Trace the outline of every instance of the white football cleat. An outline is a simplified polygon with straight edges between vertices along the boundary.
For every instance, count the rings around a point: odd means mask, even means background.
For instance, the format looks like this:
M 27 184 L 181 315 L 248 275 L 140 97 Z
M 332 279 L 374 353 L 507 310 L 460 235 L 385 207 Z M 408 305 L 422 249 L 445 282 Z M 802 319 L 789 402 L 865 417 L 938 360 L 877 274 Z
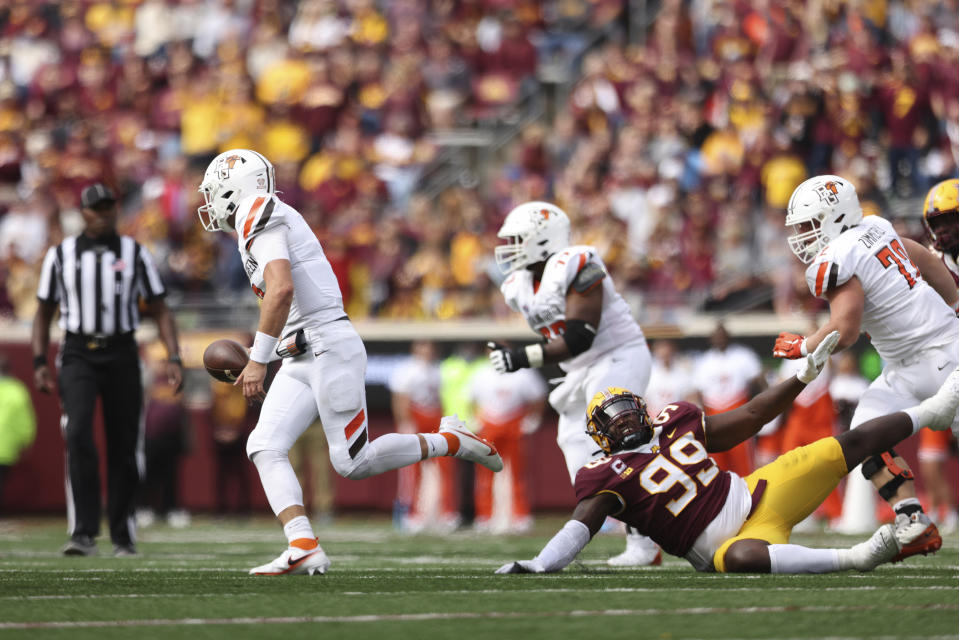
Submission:
M 254 568 L 249 571 L 249 575 L 259 575 L 270 576 L 307 574 L 305 575 L 325 574 L 331 562 L 321 547 L 317 546 L 313 549 L 306 550 L 295 547 L 289 547 L 278 557 L 266 564 Z
M 622 567 L 657 566 L 662 563 L 662 555 L 659 546 L 649 538 L 640 534 L 629 532 L 626 536 L 626 547 L 625 551 L 606 560 L 609 566 Z
M 939 431 L 945 430 L 951 427 L 955 420 L 957 409 L 959 409 L 959 368 L 955 368 L 947 377 L 935 395 L 921 402 L 918 407 L 920 426 Z
M 851 567 L 861 571 L 871 571 L 881 564 L 891 561 L 899 552 L 901 548 L 896 535 L 894 526 L 890 523 L 882 526 L 866 541 L 853 546 L 848 551 Z
M 463 422 L 455 414 L 451 416 L 444 416 L 441 420 L 438 432 L 445 435 L 453 436 L 458 444 L 454 444 L 454 438 L 447 438 L 449 449 L 449 455 L 479 464 L 495 472 L 503 470 L 503 462 L 494 445 L 485 439 L 475 435 L 468 430 Z

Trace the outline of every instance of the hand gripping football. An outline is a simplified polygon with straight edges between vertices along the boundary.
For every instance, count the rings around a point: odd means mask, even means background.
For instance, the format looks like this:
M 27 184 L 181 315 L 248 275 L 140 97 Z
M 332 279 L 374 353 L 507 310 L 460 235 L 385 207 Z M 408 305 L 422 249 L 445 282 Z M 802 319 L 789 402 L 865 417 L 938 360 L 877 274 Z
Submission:
M 235 381 L 249 360 L 247 349 L 237 342 L 229 339 L 220 339 L 211 343 L 204 352 L 203 361 L 205 368 L 212 377 L 220 381 L 231 383 Z

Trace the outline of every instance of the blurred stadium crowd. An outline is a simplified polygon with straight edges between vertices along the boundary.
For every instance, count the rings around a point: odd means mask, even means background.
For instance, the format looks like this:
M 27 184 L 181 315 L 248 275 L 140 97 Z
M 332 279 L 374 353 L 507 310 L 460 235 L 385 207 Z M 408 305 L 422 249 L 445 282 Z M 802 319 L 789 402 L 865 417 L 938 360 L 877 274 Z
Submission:
M 0 314 L 24 320 L 32 316 L 38 263 L 48 245 L 79 230 L 79 191 L 97 178 L 111 182 L 122 196 L 121 232 L 132 234 L 153 251 L 177 300 L 253 301 L 230 237 L 204 233 L 196 223 L 197 187 L 207 162 L 219 151 L 238 146 L 254 148 L 273 160 L 284 200 L 298 208 L 324 243 L 353 318 L 441 318 L 505 315 L 492 254 L 497 227 L 514 204 L 531 199 L 553 200 L 570 213 L 578 241 L 598 247 L 642 321 L 662 319 L 683 308 L 804 310 L 812 302 L 784 238 L 783 213 L 792 188 L 809 175 L 831 171 L 854 180 L 867 211 L 902 217 L 904 234 L 919 237 L 920 198 L 932 182 L 955 174 L 959 154 L 959 8 L 955 1 L 931 3 L 914 0 L 687 0 L 635 3 L 624 0 L 301 0 L 62 0 L 9 0 L 0 13 Z M 547 65 L 575 70 L 542 118 L 524 126 L 474 181 L 453 182 L 435 194 L 420 190 L 422 176 L 443 156 L 437 132 L 485 127 L 504 105 L 544 92 Z M 650 25 L 637 34 L 634 4 L 650 10 Z

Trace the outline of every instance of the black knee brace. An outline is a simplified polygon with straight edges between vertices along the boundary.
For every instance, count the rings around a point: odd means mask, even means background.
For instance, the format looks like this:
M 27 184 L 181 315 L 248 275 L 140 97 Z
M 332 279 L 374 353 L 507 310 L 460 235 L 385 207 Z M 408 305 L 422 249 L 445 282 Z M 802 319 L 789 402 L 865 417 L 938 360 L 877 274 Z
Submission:
M 878 489 L 878 493 L 884 500 L 888 500 L 895 495 L 899 488 L 905 481 L 914 479 L 912 472 L 897 465 L 893 460 L 897 455 L 893 449 L 889 449 L 887 452 L 867 458 L 862 464 L 862 474 L 866 479 L 870 479 L 883 468 L 887 468 L 894 477 Z

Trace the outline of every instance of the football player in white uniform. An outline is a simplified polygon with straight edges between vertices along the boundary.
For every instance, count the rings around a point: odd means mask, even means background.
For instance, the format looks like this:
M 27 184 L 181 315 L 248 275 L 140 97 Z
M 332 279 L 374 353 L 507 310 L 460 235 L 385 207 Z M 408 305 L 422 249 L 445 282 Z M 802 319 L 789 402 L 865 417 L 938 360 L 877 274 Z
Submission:
M 808 266 L 805 277 L 812 294 L 830 301 L 830 320 L 808 337 L 784 332 L 776 340 L 773 356 L 795 359 L 814 351 L 829 331 L 840 331 L 839 350 L 853 345 L 863 329 L 886 364 L 882 372 L 863 395 L 852 419 L 852 429 L 871 419 L 912 406 L 933 395 L 951 371 L 959 364 L 959 319 L 943 298 L 954 299 L 956 290 L 939 259 L 918 243 L 900 238 L 889 222 L 876 215 L 864 218 L 854 186 L 844 178 L 827 174 L 809 179 L 796 188 L 788 205 L 786 224 L 794 232 L 789 238 L 790 249 Z M 896 512 L 896 534 L 902 548 L 895 560 L 939 549 L 942 538 L 916 498 L 913 476 L 906 462 L 891 449 L 886 453 L 870 457 L 861 466 L 862 475 L 871 481 Z M 867 482 L 858 485 L 849 476 L 843 513 L 853 513 L 874 501 Z
M 319 545 L 304 508 L 302 491 L 287 454 L 295 441 L 319 416 L 329 444 L 330 459 L 335 470 L 344 477 L 358 480 L 434 457 L 449 455 L 467 459 L 499 472 L 503 461 L 491 444 L 472 435 L 455 416 L 442 418 L 437 433 L 386 434 L 374 440 L 369 439 L 364 379 L 367 359 L 364 345 L 345 314 L 337 281 L 316 237 L 299 213 L 275 197 L 274 167 L 264 156 L 251 150 L 237 149 L 219 154 L 208 167 L 199 189 L 205 202 L 197 212 L 206 231 L 236 231 L 240 255 L 254 291 L 262 299 L 258 328 L 248 363 L 236 381 L 248 399 L 263 402 L 258 423 L 248 438 L 247 454 L 256 466 L 266 495 L 285 532 L 289 546 L 277 559 L 249 571 L 254 575 L 323 574 L 331 563 Z M 268 361 L 285 358 L 268 392 L 263 391 Z
M 569 217 L 554 204 L 533 201 L 517 206 L 507 215 L 497 237 L 507 242 L 495 249 L 495 260 L 508 276 L 500 287 L 507 304 L 524 316 L 531 328 L 542 336 L 541 341 L 516 349 L 490 343 L 490 360 L 500 372 L 511 372 L 524 367 L 540 367 L 547 363 L 557 363 L 566 374 L 563 382 L 550 393 L 549 402 L 559 415 L 557 442 L 564 456 L 571 482 L 580 468 L 600 452 L 586 431 L 585 409 L 595 393 L 610 386 L 629 388 L 643 394 L 649 382 L 651 358 L 642 330 L 632 317 L 627 304 L 617 291 L 596 249 L 589 246 L 571 245 Z M 627 551 L 608 560 L 613 566 L 640 566 L 661 563 L 661 554 L 656 543 L 627 528 Z

